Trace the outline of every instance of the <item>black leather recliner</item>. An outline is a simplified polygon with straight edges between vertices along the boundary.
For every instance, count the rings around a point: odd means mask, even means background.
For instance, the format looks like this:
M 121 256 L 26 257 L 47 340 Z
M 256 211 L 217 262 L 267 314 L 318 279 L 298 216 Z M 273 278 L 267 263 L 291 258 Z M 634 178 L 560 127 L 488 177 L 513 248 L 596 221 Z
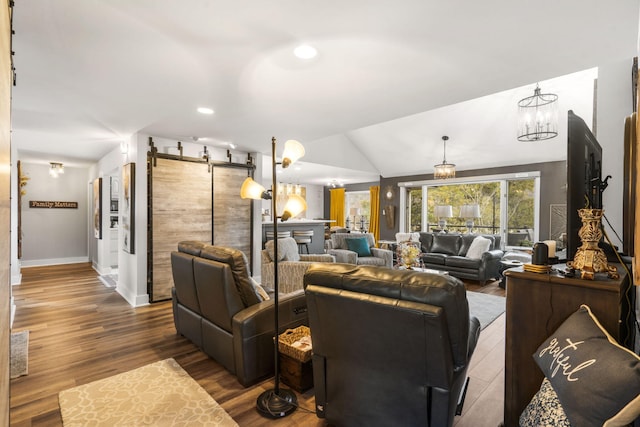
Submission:
M 242 385 L 246 387 L 274 374 L 274 299 L 261 301 L 255 290 L 248 273 L 245 256 L 240 250 L 190 241 L 178 243 L 178 251 L 172 252 L 171 258 L 174 287 L 172 293 L 174 322 L 177 332 L 190 340 L 204 352 L 234 374 Z M 301 291 L 279 296 L 279 323 L 281 331 L 308 324 L 305 293 Z
M 313 348 L 313 369 L 316 409 L 317 415 L 338 426 L 451 426 L 467 382 L 467 369 L 479 336 L 480 326 L 476 317 L 470 318 L 465 287 L 460 280 L 451 276 L 367 266 L 357 266 L 342 264 L 317 265 L 309 268 L 304 278 Z

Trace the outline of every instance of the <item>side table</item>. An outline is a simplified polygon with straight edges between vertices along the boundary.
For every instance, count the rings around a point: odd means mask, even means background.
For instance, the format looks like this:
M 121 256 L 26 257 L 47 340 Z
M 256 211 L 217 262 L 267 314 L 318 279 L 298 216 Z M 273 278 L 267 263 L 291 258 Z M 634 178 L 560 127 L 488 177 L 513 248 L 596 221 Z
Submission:
M 507 281 L 506 309 L 504 423 L 504 427 L 517 427 L 519 416 L 539 388 L 544 376 L 532 356 L 540 344 L 562 324 L 564 320 L 577 310 L 581 304 L 587 304 L 603 326 L 622 346 L 632 346 L 634 341 L 632 317 L 628 299 L 630 283 L 625 270 L 618 265 L 619 279 L 609 279 L 605 276 L 592 281 L 566 277 L 556 273 L 544 274 L 523 271 L 522 267 L 505 270 Z
M 303 393 L 313 387 L 312 351 L 310 337 L 310 329 L 306 326 L 299 326 L 299 327 L 287 330 L 280 335 L 279 356 L 280 376 L 283 383 L 289 386 L 298 392 Z
M 504 260 L 504 259 L 500 261 L 499 271 L 500 279 L 499 287 L 506 290 L 506 279 L 503 273 L 510 268 L 520 267 L 524 265 L 521 261 L 513 260 Z

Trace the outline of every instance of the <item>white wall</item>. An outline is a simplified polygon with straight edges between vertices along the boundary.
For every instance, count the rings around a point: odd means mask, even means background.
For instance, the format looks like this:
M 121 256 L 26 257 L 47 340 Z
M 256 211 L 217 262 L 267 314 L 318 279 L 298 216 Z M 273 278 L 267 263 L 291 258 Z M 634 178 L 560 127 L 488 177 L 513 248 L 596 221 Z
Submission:
M 21 283 L 21 263 L 18 257 L 18 207 L 17 203 L 18 197 L 18 178 L 17 161 L 13 160 L 11 167 L 11 188 L 10 192 L 11 200 L 11 244 L 11 284 L 16 285 Z M 11 150 L 11 158 L 16 159 L 18 158 L 17 149 L 13 143 Z
M 65 167 L 65 173 L 56 178 L 52 178 L 49 174 L 49 165 L 21 162 L 23 173 L 30 178 L 25 188 L 27 194 L 22 197 L 22 266 L 46 265 L 84 262 L 88 262 L 87 233 L 87 200 L 86 185 L 88 177 L 88 169 L 82 168 Z M 78 203 L 78 209 L 55 209 L 29 208 L 29 201 L 65 201 Z
M 119 227 L 118 270 L 118 279 L 116 289 L 132 306 L 139 306 L 149 304 L 149 299 L 147 291 L 146 263 L 147 250 L 146 237 L 147 219 L 147 203 L 146 155 L 148 148 L 148 137 L 144 135 L 134 134 L 126 140 L 128 151 L 124 156 L 118 149 L 115 156 L 119 158 L 120 167 L 129 163 L 135 163 L 135 180 L 134 184 L 135 194 L 135 210 L 134 217 L 135 233 L 133 245 L 134 253 L 129 253 L 122 249 L 122 227 Z M 123 193 L 121 190 L 118 205 L 123 206 Z M 122 209 L 119 213 L 119 222 L 122 223 Z M 109 259 L 109 254 L 104 255 Z
M 632 113 L 632 97 L 631 76 L 632 58 L 604 64 L 600 64 L 598 70 L 597 115 L 597 122 L 596 137 L 603 150 L 603 178 L 607 175 L 611 175 L 608 188 L 603 192 L 603 206 L 605 214 L 615 231 L 622 237 L 622 206 L 624 177 L 623 173 L 624 155 L 624 118 Z M 622 251 L 622 243 L 611 230 L 606 221 L 602 221 L 606 230 L 613 243 Z

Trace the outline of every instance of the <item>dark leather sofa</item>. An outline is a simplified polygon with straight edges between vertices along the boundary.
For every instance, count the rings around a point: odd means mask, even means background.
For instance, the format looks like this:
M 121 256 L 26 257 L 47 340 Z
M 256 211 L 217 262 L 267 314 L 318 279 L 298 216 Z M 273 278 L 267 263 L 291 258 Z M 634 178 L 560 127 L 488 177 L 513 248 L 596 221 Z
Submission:
M 172 291 L 174 323 L 177 332 L 187 338 L 236 376 L 239 382 L 246 387 L 274 374 L 274 299 L 262 301 L 249 276 L 245 256 L 241 251 L 230 248 L 205 244 L 201 242 L 181 242 L 178 246 L 178 251 L 172 252 L 171 259 L 174 284 Z M 282 330 L 308 324 L 306 309 L 306 300 L 303 290 L 279 297 L 279 323 Z
M 357 266 L 345 264 L 316 264 L 308 269 L 304 277 L 313 347 L 313 369 L 316 415 L 337 426 L 451 426 L 459 406 L 458 399 L 466 387 L 467 369 L 479 336 L 480 327 L 478 319 L 470 318 L 464 283 L 451 276 L 370 266 Z
M 467 257 L 467 252 L 477 234 L 440 233 L 420 232 L 420 241 L 422 253 L 421 258 L 425 267 L 449 272 L 453 276 L 458 278 L 476 280 L 483 284 L 492 279 L 500 279 L 500 261 L 504 253 L 500 248 L 501 239 L 500 235 L 483 234 L 479 235 L 492 241 L 488 251 L 484 252 L 479 259 L 472 259 Z

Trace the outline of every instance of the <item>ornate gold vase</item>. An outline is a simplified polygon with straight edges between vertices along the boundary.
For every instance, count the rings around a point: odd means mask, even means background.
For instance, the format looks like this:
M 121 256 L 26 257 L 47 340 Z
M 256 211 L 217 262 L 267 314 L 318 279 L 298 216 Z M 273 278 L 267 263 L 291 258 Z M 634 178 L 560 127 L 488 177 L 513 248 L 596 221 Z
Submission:
M 577 250 L 573 261 L 567 262 L 567 266 L 573 269 L 580 270 L 582 279 L 594 280 L 596 272 L 606 272 L 609 278 L 618 279 L 619 277 L 616 267 L 608 265 L 606 256 L 598 244 L 602 236 L 601 221 L 603 214 L 603 210 L 599 209 L 580 209 L 578 212 L 583 224 L 578 233 L 583 245 Z

